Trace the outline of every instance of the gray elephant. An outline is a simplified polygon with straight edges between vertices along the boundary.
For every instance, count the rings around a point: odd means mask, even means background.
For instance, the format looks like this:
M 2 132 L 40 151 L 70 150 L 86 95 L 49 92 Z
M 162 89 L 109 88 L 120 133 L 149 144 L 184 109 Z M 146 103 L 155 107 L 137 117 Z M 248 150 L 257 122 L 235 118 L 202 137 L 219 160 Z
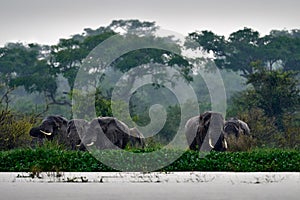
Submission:
M 209 111 L 203 113 L 198 116 L 193 117 L 188 120 L 185 126 L 186 131 L 185 132 L 188 144 L 190 149 L 199 151 L 201 150 L 206 151 L 212 149 L 218 151 L 225 151 L 227 148 L 227 143 L 225 139 L 223 129 L 224 123 L 224 119 L 222 114 L 214 112 Z M 208 137 L 206 137 L 207 135 L 208 133 Z
M 69 140 L 70 146 L 72 150 L 76 150 L 77 149 L 81 150 L 85 150 L 85 149 L 84 145 L 81 145 L 81 140 L 86 133 L 87 133 L 87 129 L 89 128 L 89 122 L 83 119 L 73 119 L 69 121 L 67 127 L 67 136 Z
M 90 122 L 89 128 L 87 129 L 87 133 L 83 136 L 82 141 L 83 145 L 87 147 L 94 146 L 98 149 L 124 149 L 129 142 L 131 138 L 130 135 L 130 130 L 126 124 L 119 120 L 113 117 L 98 117 Z
M 144 148 L 145 146 L 145 138 L 143 134 L 136 128 L 134 127 L 129 129 L 130 133 L 129 143 L 130 147 L 140 148 Z
M 68 143 L 66 130 L 67 128 L 68 120 L 65 118 L 61 116 L 56 115 L 52 115 L 43 119 L 40 126 L 32 128 L 29 133 L 32 138 L 33 138 L 32 143 L 36 143 L 38 141 L 39 143 L 43 143 L 44 139 L 49 140 L 58 139 L 56 140 L 60 143 L 58 144 L 66 144 Z
M 237 138 L 241 135 L 251 136 L 250 135 L 250 129 L 247 123 L 239 119 L 235 118 L 231 118 L 225 122 L 224 129 L 224 133 L 225 131 L 226 136 L 233 135 Z

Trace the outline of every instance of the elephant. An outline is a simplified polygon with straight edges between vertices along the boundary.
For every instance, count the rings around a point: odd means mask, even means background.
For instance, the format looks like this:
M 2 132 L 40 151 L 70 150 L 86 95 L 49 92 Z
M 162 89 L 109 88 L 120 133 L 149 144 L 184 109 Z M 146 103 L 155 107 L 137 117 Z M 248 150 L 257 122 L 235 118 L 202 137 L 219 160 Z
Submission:
M 130 129 L 125 123 L 113 117 L 99 117 L 94 119 L 90 122 L 89 127 L 86 134 L 83 136 L 82 141 L 83 145 L 87 147 L 95 146 L 98 149 L 125 149 L 125 147 L 131 143 L 133 144 L 140 143 L 143 145 L 143 135 L 134 128 Z
M 73 119 L 69 121 L 67 127 L 67 137 L 68 137 L 71 149 L 71 150 L 75 150 L 77 149 L 81 150 L 85 150 L 85 149 L 84 145 L 81 145 L 81 140 L 86 133 L 87 133 L 87 129 L 89 128 L 89 122 L 83 119 Z
M 185 131 L 186 137 L 189 147 L 189 149 L 198 151 L 202 150 L 206 151 L 212 149 L 216 151 L 226 151 L 227 147 L 227 143 L 225 139 L 223 129 L 224 123 L 224 119 L 222 114 L 216 112 L 208 111 L 203 113 L 198 116 L 193 117 L 188 120 L 185 126 Z M 208 137 L 206 137 L 207 135 L 208 133 Z
M 251 148 L 255 143 L 250 133 L 250 129 L 246 122 L 236 118 L 231 118 L 225 122 L 224 129 L 224 135 L 226 139 L 228 142 L 228 150 L 231 151 L 243 151 L 251 149 Z
M 33 140 L 32 142 L 35 143 L 35 141 L 38 141 L 39 143 L 43 143 L 44 139 L 50 140 L 57 139 L 60 145 L 61 144 L 67 144 L 67 136 L 66 132 L 68 121 L 67 119 L 61 116 L 57 115 L 50 115 L 42 120 L 42 122 L 40 126 L 31 128 L 29 133 Z
M 250 135 L 250 129 L 247 123 L 239 119 L 235 118 L 230 118 L 230 119 L 226 121 L 224 127 L 224 131 L 226 135 L 233 135 L 237 138 L 241 135 L 251 136 Z
M 145 146 L 145 138 L 143 134 L 135 127 L 134 128 L 130 128 L 129 130 L 130 132 L 129 145 L 132 147 L 140 148 L 144 148 Z

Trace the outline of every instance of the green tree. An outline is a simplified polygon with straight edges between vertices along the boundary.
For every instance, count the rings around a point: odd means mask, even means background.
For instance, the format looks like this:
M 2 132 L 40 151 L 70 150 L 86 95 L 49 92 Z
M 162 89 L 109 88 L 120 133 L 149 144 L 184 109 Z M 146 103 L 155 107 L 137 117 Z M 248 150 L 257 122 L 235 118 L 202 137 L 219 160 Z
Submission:
M 200 45 L 191 45 L 187 42 L 187 47 L 193 49 L 198 49 L 213 54 L 213 59 L 217 66 L 222 69 L 228 69 L 234 71 L 241 72 L 241 75 L 246 77 L 247 75 L 255 73 L 255 69 L 251 63 L 260 61 L 264 67 L 273 70 L 281 68 L 285 71 L 292 70 L 300 70 L 300 42 L 299 31 L 294 30 L 291 33 L 287 32 L 273 31 L 268 35 L 261 37 L 258 32 L 249 28 L 245 28 L 232 33 L 231 33 L 227 40 L 224 36 L 217 35 L 210 31 L 194 32 L 189 34 L 188 39 L 196 42 Z
M 291 114 L 295 113 L 300 107 L 300 91 L 297 87 L 299 81 L 297 77 L 298 73 L 291 71 L 273 70 L 271 71 L 264 68 L 259 68 L 259 71 L 248 76 L 247 84 L 252 84 L 254 91 L 254 98 L 256 102 L 257 107 L 263 109 L 266 115 L 270 117 L 275 117 L 279 129 L 284 129 L 283 124 L 283 119 L 284 113 Z
M 117 32 L 120 32 L 124 34 L 131 34 L 141 36 L 149 35 L 153 35 L 158 28 L 160 28 L 154 23 L 156 22 L 140 21 L 136 19 L 131 19 L 129 20 L 113 20 L 109 26 L 106 28 L 108 28 Z
M 140 36 L 145 35 L 152 34 L 157 28 L 154 22 L 142 22 L 138 20 L 114 20 L 111 24 L 106 27 L 100 27 L 94 30 L 89 28 L 84 29 L 84 33 L 75 35 L 68 39 L 60 39 L 59 44 L 51 46 L 51 62 L 52 68 L 56 70 L 58 73 L 62 73 L 64 77 L 68 79 L 69 84 L 72 89 L 73 87 L 76 75 L 83 61 L 90 52 L 97 46 L 102 42 L 117 33 L 126 34 L 135 34 Z M 127 61 L 123 61 L 123 64 L 118 64 L 118 68 L 122 71 L 129 70 L 132 66 L 132 64 L 138 64 L 133 60 L 139 57 L 137 52 L 134 52 L 132 57 L 127 59 Z M 142 59 L 144 55 L 151 54 L 148 52 L 144 52 L 146 53 L 140 55 Z M 148 56 L 144 58 L 145 61 L 149 60 L 149 56 Z M 154 56 L 150 56 L 152 58 L 158 58 L 155 53 Z M 112 52 L 114 49 L 112 46 Z M 124 67 L 124 64 L 128 66 Z
M 83 59 L 90 53 L 90 51 L 106 39 L 114 35 L 115 33 L 111 31 L 107 32 L 103 32 L 97 35 L 90 33 L 91 35 L 86 34 L 85 36 L 80 37 L 76 35 L 69 39 L 60 39 L 59 44 L 51 46 L 51 63 L 50 61 L 52 67 L 57 73 L 61 73 L 68 81 L 71 88 L 73 87 L 77 72 L 82 64 Z M 89 32 L 93 32 L 90 29 Z
M 196 42 L 200 45 L 195 47 L 187 46 L 190 48 L 195 49 L 199 49 L 205 51 L 209 53 L 213 53 L 214 57 L 214 61 L 219 68 L 224 69 L 229 69 L 235 71 L 241 71 L 244 76 L 253 73 L 253 68 L 250 64 L 254 61 L 256 61 L 260 59 L 258 52 L 259 34 L 258 32 L 248 28 L 244 28 L 243 30 L 240 30 L 231 34 L 227 40 L 222 36 L 217 35 L 210 31 L 194 32 L 189 34 L 188 38 Z
M 56 79 L 56 75 L 55 71 L 53 71 L 46 58 L 46 56 L 41 53 L 48 47 L 41 46 L 36 44 L 30 44 L 27 46 L 20 43 L 11 43 L 0 49 L 1 54 L 0 59 L 0 66 L 1 84 L 9 91 L 20 86 L 24 86 L 25 90 L 30 93 L 37 92 L 45 95 L 46 98 L 50 100 L 51 103 L 58 104 L 63 103 L 57 101 L 55 95 L 57 88 Z
M 267 118 L 274 119 L 277 127 L 281 132 L 285 129 L 284 124 L 284 115 L 294 116 L 300 108 L 300 91 L 298 86 L 299 82 L 298 76 L 299 72 L 291 71 L 283 71 L 282 69 L 276 70 L 269 70 L 265 68 L 261 67 L 256 62 L 256 72 L 248 76 L 247 77 L 247 83 L 250 87 L 244 91 L 235 94 L 231 101 L 231 108 L 228 115 L 234 116 L 244 112 L 244 110 L 250 110 L 254 108 L 262 109 Z

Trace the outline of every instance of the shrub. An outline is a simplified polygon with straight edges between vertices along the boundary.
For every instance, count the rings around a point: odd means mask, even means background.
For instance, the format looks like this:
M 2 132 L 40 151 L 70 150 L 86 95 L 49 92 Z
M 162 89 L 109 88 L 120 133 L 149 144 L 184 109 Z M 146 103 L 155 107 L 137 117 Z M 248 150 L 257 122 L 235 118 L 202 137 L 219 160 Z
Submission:
M 233 135 L 228 135 L 230 136 L 226 138 L 226 140 L 228 144 L 228 151 L 248 151 L 252 149 L 252 148 L 256 146 L 256 140 L 251 136 L 241 135 L 237 138 Z
M 221 171 L 244 172 L 264 171 L 267 172 L 281 172 L 285 171 L 296 172 L 300 172 L 300 151 L 292 150 L 264 149 L 257 149 L 246 152 L 211 152 L 204 156 L 198 152 L 194 151 L 189 151 L 183 152 L 182 156 L 168 166 L 163 166 L 164 162 L 163 156 L 178 154 L 179 150 L 169 149 L 164 149 L 159 157 L 147 158 L 157 166 L 158 166 L 164 167 L 157 171 Z M 89 152 L 71 151 L 65 151 L 58 147 L 46 147 L 44 146 L 36 149 L 21 149 L 6 151 L 0 151 L 0 171 L 11 172 L 26 172 L 39 173 L 45 171 L 49 171 L 58 172 L 62 171 L 69 172 L 104 172 L 117 171 L 103 164 L 93 157 Z M 114 150 L 101 151 L 108 158 L 114 159 L 118 153 L 121 160 L 115 161 L 116 165 L 124 163 L 130 163 L 131 157 L 127 157 L 122 151 Z M 134 166 L 128 165 L 128 171 L 135 169 L 140 168 L 141 162 L 134 162 Z M 150 153 L 147 151 L 137 150 L 135 153 Z
M 0 116 L 0 150 L 6 150 L 16 148 L 25 147 L 29 145 L 31 140 L 31 138 L 29 135 L 29 130 L 31 129 L 32 125 L 30 118 L 25 116 L 17 116 L 11 112 L 9 111 L 1 111 Z
M 257 147 L 277 147 L 278 141 L 278 136 L 279 132 L 275 124 L 275 119 L 270 118 L 266 116 L 262 110 L 258 108 L 251 108 L 250 110 L 240 113 L 238 117 L 244 121 L 248 124 L 251 131 L 251 135 L 255 140 Z
M 281 148 L 294 148 L 299 149 L 300 139 L 300 118 L 295 115 L 289 114 L 285 114 L 283 118 L 283 124 L 284 130 L 280 131 L 277 127 L 276 122 L 274 118 L 267 117 L 261 109 L 257 108 L 251 108 L 250 110 L 246 111 L 240 113 L 238 117 L 244 121 L 247 122 L 251 130 L 251 134 L 254 139 L 254 143 L 258 147 Z
M 278 147 L 285 148 L 293 148 L 300 149 L 300 116 L 297 117 L 296 115 L 286 115 L 288 114 L 284 115 L 283 120 L 284 128 L 285 130 L 279 134 L 278 135 Z

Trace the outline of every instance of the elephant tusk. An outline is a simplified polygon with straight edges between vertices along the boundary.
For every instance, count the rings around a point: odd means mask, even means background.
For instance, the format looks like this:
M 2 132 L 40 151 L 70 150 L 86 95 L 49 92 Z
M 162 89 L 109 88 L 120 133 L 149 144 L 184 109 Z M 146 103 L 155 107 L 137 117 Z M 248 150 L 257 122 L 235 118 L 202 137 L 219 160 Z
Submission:
M 80 142 L 78 143 L 80 144 L 76 144 L 76 147 L 82 147 L 80 146 L 84 143 Z
M 212 141 L 210 137 L 209 139 L 209 146 L 212 148 L 214 148 L 213 144 L 212 146 Z
M 224 140 L 224 145 L 226 150 L 228 147 L 228 145 L 226 140 Z
M 88 144 L 85 145 L 89 147 L 94 145 L 94 142 L 92 142 Z
M 48 136 L 51 136 L 53 134 L 51 133 L 50 133 L 40 130 L 40 132 Z

